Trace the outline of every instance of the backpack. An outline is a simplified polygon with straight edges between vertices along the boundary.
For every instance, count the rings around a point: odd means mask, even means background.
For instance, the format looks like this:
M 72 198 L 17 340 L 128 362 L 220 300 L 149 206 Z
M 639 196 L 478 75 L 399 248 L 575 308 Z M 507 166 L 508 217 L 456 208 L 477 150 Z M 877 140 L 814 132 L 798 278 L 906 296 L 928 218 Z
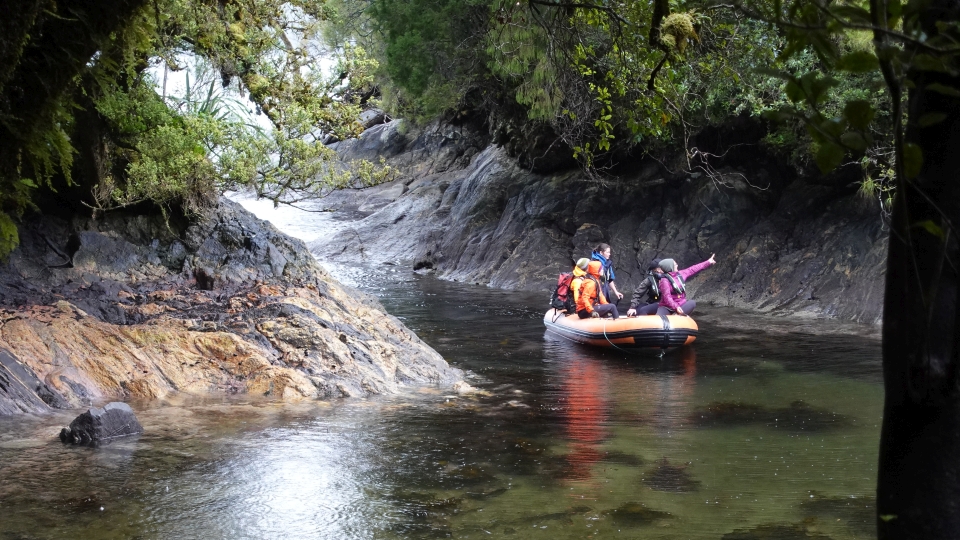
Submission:
M 577 310 L 573 300 L 573 295 L 570 286 L 573 276 L 572 272 L 564 272 L 559 275 L 556 287 L 551 297 L 550 303 L 550 307 L 559 310 L 566 310 L 567 313 L 573 313 Z

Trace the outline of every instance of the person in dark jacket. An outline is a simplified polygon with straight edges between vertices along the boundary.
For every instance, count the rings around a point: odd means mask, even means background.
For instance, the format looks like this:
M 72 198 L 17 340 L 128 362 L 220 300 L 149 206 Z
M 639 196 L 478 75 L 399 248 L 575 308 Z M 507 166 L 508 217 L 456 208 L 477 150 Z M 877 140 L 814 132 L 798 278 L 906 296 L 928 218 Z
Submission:
M 619 300 L 623 298 L 623 294 L 618 291 L 614 281 L 616 280 L 611 258 L 612 250 L 611 246 L 605 243 L 601 243 L 592 252 L 591 259 L 600 262 L 602 266 L 600 277 L 602 290 L 605 296 L 611 303 L 616 304 Z
M 656 314 L 659 306 L 660 299 L 659 282 L 662 276 L 663 271 L 659 266 L 661 259 L 655 258 L 648 266 L 648 273 L 644 278 L 637 286 L 633 293 L 627 316 L 630 317 L 637 315 L 652 315 Z

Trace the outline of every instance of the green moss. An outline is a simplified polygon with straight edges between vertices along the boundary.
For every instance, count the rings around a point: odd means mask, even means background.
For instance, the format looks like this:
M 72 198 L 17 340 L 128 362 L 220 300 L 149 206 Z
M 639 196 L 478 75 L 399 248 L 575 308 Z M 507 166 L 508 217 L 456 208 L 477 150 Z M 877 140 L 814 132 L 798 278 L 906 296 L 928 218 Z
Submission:
M 10 216 L 3 212 L 0 212 L 0 260 L 5 260 L 8 256 L 19 244 L 19 240 L 17 226 Z

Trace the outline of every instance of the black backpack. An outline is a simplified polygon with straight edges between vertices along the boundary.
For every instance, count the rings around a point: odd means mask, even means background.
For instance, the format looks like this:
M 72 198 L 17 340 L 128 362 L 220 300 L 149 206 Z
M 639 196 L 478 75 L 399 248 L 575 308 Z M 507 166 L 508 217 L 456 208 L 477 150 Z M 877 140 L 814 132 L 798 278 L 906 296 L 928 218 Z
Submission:
M 556 288 L 551 297 L 550 306 L 557 310 L 563 310 L 571 314 L 576 312 L 576 307 L 573 298 L 573 294 L 570 286 L 573 276 L 572 272 L 564 272 L 559 275 Z

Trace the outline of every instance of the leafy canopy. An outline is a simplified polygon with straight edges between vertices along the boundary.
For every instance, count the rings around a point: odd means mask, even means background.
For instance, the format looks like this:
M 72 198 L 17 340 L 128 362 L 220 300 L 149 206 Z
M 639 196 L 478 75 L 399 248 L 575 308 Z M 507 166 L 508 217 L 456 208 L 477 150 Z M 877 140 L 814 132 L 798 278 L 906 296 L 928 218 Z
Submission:
M 97 212 L 146 203 L 194 216 L 210 205 L 221 190 L 248 189 L 277 203 L 294 203 L 325 195 L 334 189 L 376 183 L 393 177 L 391 168 L 368 163 L 342 163 L 322 141 L 356 136 L 363 129 L 357 122 L 363 105 L 374 93 L 371 76 L 378 64 L 360 47 L 344 46 L 332 51 L 323 46 L 322 29 L 327 17 L 324 0 L 161 0 L 146 4 L 134 0 L 108 29 L 95 28 L 83 6 L 51 4 L 25 24 L 20 38 L 27 42 L 18 54 L 0 57 L 11 80 L 3 87 L 2 124 L 12 142 L 0 155 L 0 257 L 16 247 L 16 230 L 8 225 L 29 209 L 37 209 L 38 190 L 78 192 L 79 201 Z M 59 62 L 75 72 L 58 92 L 48 91 L 48 98 L 26 107 L 14 106 L 31 79 L 17 74 L 33 62 L 31 55 L 54 60 L 64 47 L 70 52 Z M 186 70 L 183 58 L 195 58 L 205 72 L 220 75 L 181 96 L 168 96 L 150 66 L 163 65 L 165 73 Z M 53 24 L 67 24 L 87 41 L 48 44 L 39 37 Z M 266 121 L 258 123 L 245 112 L 247 98 Z M 109 14 L 111 9 L 104 0 L 88 1 Z M 39 84 L 49 87 L 53 78 L 43 75 Z M 3 38 L 7 46 L 15 35 Z

